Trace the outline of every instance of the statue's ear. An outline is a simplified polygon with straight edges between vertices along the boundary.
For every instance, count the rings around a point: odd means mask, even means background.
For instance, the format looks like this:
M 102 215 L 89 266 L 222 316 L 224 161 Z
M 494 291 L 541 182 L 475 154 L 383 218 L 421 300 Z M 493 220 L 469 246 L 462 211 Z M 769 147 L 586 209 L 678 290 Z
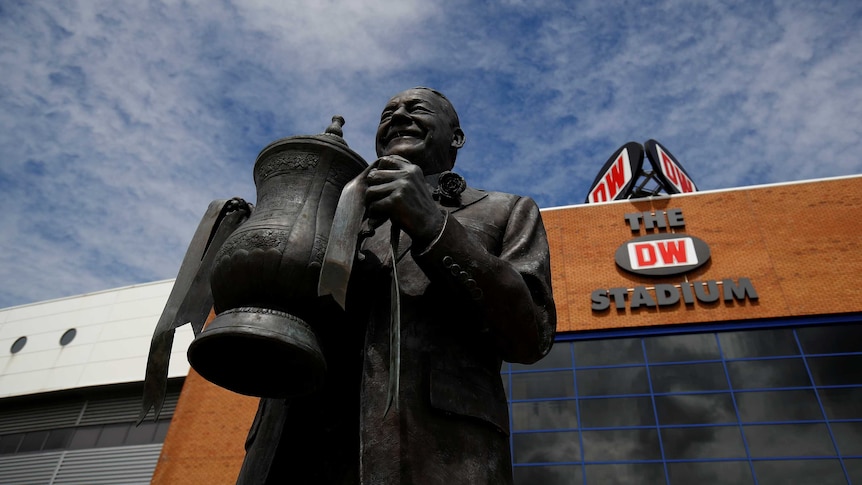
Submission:
M 453 138 L 450 146 L 455 149 L 460 149 L 464 145 L 466 141 L 466 137 L 463 131 L 460 127 L 454 129 Z

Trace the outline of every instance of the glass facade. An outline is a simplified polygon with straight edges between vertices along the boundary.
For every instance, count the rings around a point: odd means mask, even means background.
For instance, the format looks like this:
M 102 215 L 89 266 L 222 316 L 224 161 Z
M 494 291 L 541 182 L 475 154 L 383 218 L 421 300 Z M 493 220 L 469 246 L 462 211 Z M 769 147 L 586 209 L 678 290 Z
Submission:
M 838 324 L 667 335 L 630 334 L 613 338 L 599 339 L 563 334 L 547 357 L 533 366 L 506 364 L 502 373 L 510 401 L 511 442 L 516 484 L 741 484 L 862 484 L 862 324 Z
M 151 444 L 164 442 L 170 422 L 170 417 L 152 421 L 147 421 L 138 426 L 133 423 L 121 423 L 65 428 L 0 435 L 0 455 L 5 455 L 45 451 L 86 449 Z
M 166 399 L 160 418 L 156 420 L 149 418 L 136 427 L 141 405 L 142 384 L 120 384 L 98 388 L 79 389 L 58 393 L 24 396 L 4 399 L 0 404 L 0 484 L 70 484 L 75 483 L 150 484 L 167 431 L 178 400 L 182 379 L 172 379 L 168 384 Z
M 158 420 L 147 418 L 140 425 L 136 425 L 140 409 L 142 389 L 140 385 L 120 385 L 94 390 L 85 389 L 43 396 L 38 395 L 6 400 L 0 404 L 0 456 L 41 452 L 155 444 L 164 442 L 181 387 L 182 380 L 173 379 L 168 386 L 164 409 Z

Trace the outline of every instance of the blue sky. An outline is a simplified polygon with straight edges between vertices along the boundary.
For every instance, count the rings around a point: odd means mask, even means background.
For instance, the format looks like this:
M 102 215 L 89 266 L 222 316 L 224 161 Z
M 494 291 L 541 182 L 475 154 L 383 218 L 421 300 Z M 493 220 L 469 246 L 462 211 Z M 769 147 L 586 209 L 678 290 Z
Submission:
M 603 162 L 624 142 L 659 139 L 684 165 L 701 190 L 862 173 L 862 2 L 850 1 L 525 1 L 230 1 L 5 1 L 0 4 L 0 192 L 5 203 L 0 215 L 0 308 L 14 305 L 174 277 L 192 234 L 210 199 L 233 197 L 256 198 L 250 169 L 260 148 L 279 137 L 322 132 L 336 112 L 346 117 L 345 138 L 365 159 L 374 160 L 373 136 L 380 110 L 392 94 L 416 85 L 432 86 L 446 93 L 458 110 L 468 139 L 455 167 L 473 186 L 533 196 L 543 208 L 580 203 Z

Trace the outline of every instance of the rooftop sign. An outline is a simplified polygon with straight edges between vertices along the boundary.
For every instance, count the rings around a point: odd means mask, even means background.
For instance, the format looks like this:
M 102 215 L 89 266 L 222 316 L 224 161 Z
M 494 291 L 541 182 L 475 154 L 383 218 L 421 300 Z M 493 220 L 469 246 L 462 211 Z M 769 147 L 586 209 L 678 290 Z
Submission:
M 635 181 L 642 168 L 644 155 L 643 148 L 639 143 L 629 142 L 618 149 L 607 161 L 592 184 L 585 202 L 590 203 L 596 203 L 627 199 L 630 195 Z
M 697 188 L 693 181 L 677 159 L 664 147 L 655 140 L 649 139 L 645 144 L 647 156 L 655 172 L 668 194 L 697 192 Z
M 585 200 L 586 203 L 598 203 L 654 196 L 663 191 L 668 194 L 689 193 L 698 190 L 691 178 L 676 158 L 662 145 L 650 138 L 644 145 L 636 142 L 628 142 L 618 149 L 614 153 L 605 163 L 592 183 Z M 645 170 L 643 162 L 645 153 L 653 170 Z

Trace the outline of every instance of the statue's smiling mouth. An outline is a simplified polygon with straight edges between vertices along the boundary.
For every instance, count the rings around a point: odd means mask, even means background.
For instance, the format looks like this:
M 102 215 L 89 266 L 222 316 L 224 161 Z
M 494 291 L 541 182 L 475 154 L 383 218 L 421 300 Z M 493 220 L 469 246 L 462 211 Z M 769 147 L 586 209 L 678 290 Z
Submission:
M 385 139 L 386 144 L 400 138 L 405 138 L 424 139 L 425 135 L 423 131 L 418 129 L 399 129 L 395 130 L 390 130 Z

